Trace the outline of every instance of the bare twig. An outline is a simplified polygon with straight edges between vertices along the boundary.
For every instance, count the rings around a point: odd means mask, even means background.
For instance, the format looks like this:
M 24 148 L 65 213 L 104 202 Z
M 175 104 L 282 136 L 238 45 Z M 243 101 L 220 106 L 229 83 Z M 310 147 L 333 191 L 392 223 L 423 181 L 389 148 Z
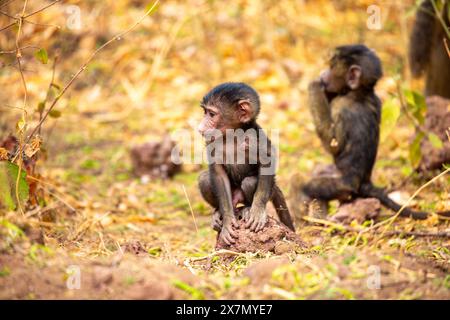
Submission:
M 228 255 L 226 254 L 233 255 L 243 255 L 245 254 L 241 253 L 225 249 L 220 249 L 220 250 L 212 252 L 211 254 L 205 256 L 193 258 L 191 258 L 187 259 L 191 262 L 200 261 L 205 260 L 211 258 L 215 256 L 222 255 Z
M 45 27 L 54 27 L 58 29 L 62 28 L 58 25 L 53 24 L 49 24 L 39 23 L 27 20 L 24 20 L 25 23 L 33 24 L 33 25 Z
M 433 232 L 408 231 L 393 230 L 386 232 L 382 233 L 380 237 L 386 236 L 399 235 L 409 236 L 424 237 L 441 237 L 450 238 L 450 232 L 443 231 Z M 358 229 L 348 226 L 336 223 L 326 220 L 306 216 L 302 218 L 307 221 L 327 226 L 333 227 L 341 231 L 352 232 L 360 232 L 363 230 Z M 371 229 L 372 231 L 375 229 Z M 357 243 L 357 241 L 354 242 Z
M 21 51 L 22 51 L 29 48 L 40 49 L 40 47 L 32 45 L 28 45 L 24 46 L 18 49 Z M 17 52 L 17 49 L 13 49 L 15 50 L 1 51 L 0 50 L 0 54 L 12 54 Z
M 327 220 L 316 218 L 308 216 L 303 216 L 302 219 L 309 222 L 316 223 L 336 228 L 337 229 L 351 231 L 356 231 L 356 229 L 348 227 L 344 225 Z
M 197 233 L 198 233 L 198 229 L 195 217 L 191 204 L 190 200 L 187 193 L 184 185 L 182 185 L 184 193 L 188 202 L 191 213 L 195 227 Z
M 30 17 L 45 10 L 50 7 L 61 1 L 62 0 L 55 0 L 55 1 L 29 14 L 25 15 L 23 11 L 22 16 L 25 19 Z
M 398 212 L 389 218 L 370 227 L 360 230 L 357 237 L 355 241 L 355 245 L 358 242 L 363 233 L 365 233 L 377 228 L 383 225 L 387 224 L 387 225 L 380 237 L 381 238 L 386 231 L 392 224 L 395 220 L 401 213 L 418 194 L 424 189 L 438 179 L 446 174 L 450 171 L 450 167 L 444 171 L 430 180 L 415 191 L 414 193 L 398 211 Z
M 22 23 L 23 21 L 21 17 L 18 22 L 18 30 L 15 43 L 16 47 L 16 59 L 18 66 L 24 91 L 24 96 L 22 109 L 22 115 L 21 126 L 24 126 L 19 129 L 19 146 L 22 146 L 26 129 L 27 117 L 26 106 L 28 94 L 27 84 L 23 73 L 21 63 L 21 59 L 22 55 L 20 49 L 20 37 L 22 30 Z M 21 175 L 22 170 L 23 158 L 22 151 L 19 155 L 18 168 L 18 172 L 16 180 L 15 191 L 17 205 L 21 212 L 24 216 L 24 211 L 21 204 L 19 190 L 19 183 Z M 25 0 L 22 11 L 22 17 L 24 14 L 27 6 L 28 0 Z
M 55 1 L 33 12 L 29 14 L 25 15 L 25 10 L 21 10 L 23 11 L 19 17 L 15 17 L 8 15 L 10 18 L 15 19 L 15 21 L 11 23 L 0 29 L 0 32 L 9 28 L 15 25 L 15 24 L 19 24 L 28 23 L 40 25 L 49 26 L 59 27 L 60 26 L 52 25 L 48 25 L 40 24 L 25 20 L 28 18 L 43 11 L 48 8 L 61 1 L 62 0 L 55 0 Z M 27 0 L 25 2 L 24 8 L 26 8 L 26 6 Z
M 446 51 L 450 59 L 450 50 L 449 46 L 448 41 L 445 37 L 443 40 L 444 41 L 444 45 L 446 49 Z
M 46 191 L 52 196 L 58 200 L 66 206 L 68 207 L 71 212 L 75 213 L 77 210 L 65 200 L 61 197 L 54 193 L 49 190 Z
M 14 1 L 16 0 L 11 0 L 7 1 L 5 3 L 1 4 L 0 3 L 0 8 L 4 8 L 3 7 L 8 5 Z
M 386 226 L 380 236 L 381 238 L 383 234 L 390 227 L 395 220 L 401 213 L 417 195 L 424 189 L 438 179 L 446 174 L 450 171 L 450 167 L 444 171 L 430 180 L 424 184 L 414 192 L 414 194 L 405 202 L 397 213 L 386 221 L 388 221 Z
M 36 134 L 41 126 L 55 106 L 60 99 L 84 70 L 85 70 L 87 66 L 97 54 L 107 46 L 113 42 L 119 40 L 139 25 L 146 17 L 150 15 L 159 2 L 159 0 L 156 0 L 153 4 L 138 21 L 129 28 L 115 36 L 94 51 L 81 67 L 63 88 L 59 94 L 55 98 L 50 106 L 39 122 L 29 135 L 25 142 L 25 144 L 29 142 L 32 137 Z
M 13 22 L 0 29 L 0 33 L 1 32 L 17 24 L 17 21 L 16 21 L 14 22 Z
M 20 107 L 13 106 L 7 105 L 2 105 L 4 106 L 0 106 L 0 108 L 16 109 L 21 111 L 24 110 Z
M 436 4 L 435 0 L 431 0 L 432 5 L 435 12 L 435 15 L 438 19 L 442 25 L 443 28 L 448 38 L 450 39 L 450 34 L 449 25 L 448 27 L 443 19 L 442 14 L 439 10 Z
M 64 193 L 63 192 L 58 190 L 58 187 L 48 182 L 38 178 L 31 175 L 27 175 L 27 179 L 29 179 L 40 183 L 48 187 L 44 189 L 48 192 L 58 200 L 69 208 L 72 212 L 76 212 L 76 210 L 73 205 L 71 205 L 68 201 L 63 198 L 64 197 Z M 49 190 L 51 189 L 52 191 Z M 60 195 L 57 194 L 59 193 Z
M 55 72 L 58 59 L 57 55 L 54 59 L 54 63 L 53 63 L 51 80 L 48 87 L 47 91 L 46 96 L 43 102 L 43 106 L 42 110 L 39 110 L 39 121 L 41 121 L 43 116 L 43 112 L 45 111 L 45 107 L 48 100 L 50 96 L 51 88 L 52 88 L 54 84 Z M 38 133 L 40 136 L 41 132 L 41 127 L 39 127 Z
M 12 19 L 18 19 L 16 17 L 9 15 L 9 14 L 2 11 L 0 11 L 0 15 L 1 14 Z

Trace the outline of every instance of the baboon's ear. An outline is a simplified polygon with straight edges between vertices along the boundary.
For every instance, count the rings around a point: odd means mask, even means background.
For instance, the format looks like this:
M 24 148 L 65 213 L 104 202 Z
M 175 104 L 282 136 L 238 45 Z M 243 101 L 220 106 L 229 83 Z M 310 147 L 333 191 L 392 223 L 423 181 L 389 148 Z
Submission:
M 353 90 L 357 89 L 360 85 L 361 81 L 360 81 L 362 70 L 360 66 L 356 65 L 351 65 L 348 70 L 347 73 L 346 77 L 347 85 Z
M 238 111 L 237 109 L 239 121 L 242 123 L 246 123 L 252 120 L 254 116 L 255 112 L 255 111 L 252 105 L 248 99 L 243 99 L 245 100 L 239 100 L 238 103 Z

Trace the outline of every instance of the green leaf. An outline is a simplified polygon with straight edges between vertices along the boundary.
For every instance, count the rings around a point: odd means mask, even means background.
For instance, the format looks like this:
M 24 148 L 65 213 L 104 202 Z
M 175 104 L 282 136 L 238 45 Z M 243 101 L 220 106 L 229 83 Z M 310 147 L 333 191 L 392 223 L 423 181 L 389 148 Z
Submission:
M 145 11 L 143 12 L 147 12 L 153 7 L 154 3 L 152 3 L 154 2 L 150 3 L 145 7 Z M 157 5 L 153 10 L 154 13 L 158 7 Z
M 4 277 L 9 276 L 11 272 L 9 268 L 6 266 L 4 266 L 0 271 L 0 277 Z
M 154 247 L 147 250 L 147 251 L 151 256 L 155 256 L 156 257 L 160 256 L 160 255 L 162 251 L 161 247 Z
M 101 166 L 100 162 L 96 160 L 92 159 L 87 159 L 81 164 L 81 168 L 86 169 L 99 169 Z
M 3 226 L 8 232 L 9 237 L 14 240 L 15 239 L 20 238 L 25 236 L 25 235 L 24 231 L 19 228 L 19 227 L 5 219 L 1 219 L 0 222 L 0 226 Z
M 61 90 L 61 86 L 55 83 L 52 83 L 51 86 L 60 91 Z
M 437 149 L 442 149 L 443 147 L 443 143 L 442 141 L 436 134 L 432 133 L 428 133 L 428 138 L 433 147 Z
M 41 101 L 43 102 L 39 102 L 37 109 L 38 112 L 41 113 L 44 111 L 45 107 L 45 102 Z
M 410 162 L 413 168 L 417 168 L 420 162 L 422 157 L 420 145 L 423 138 L 424 138 L 424 134 L 420 132 L 421 133 L 418 133 L 411 145 L 409 151 L 409 156 Z
M 421 111 L 426 111 L 427 108 L 425 96 L 421 93 L 417 91 L 413 91 L 413 93 L 414 99 L 416 103 Z
M 176 279 L 174 279 L 173 281 L 172 279 L 172 284 L 177 288 L 182 290 L 189 294 L 190 294 L 191 298 L 195 300 L 203 300 L 206 298 L 205 297 L 202 291 L 198 289 L 193 287 L 186 283 L 180 280 Z
M 16 183 L 18 175 L 19 169 L 17 165 L 10 162 L 4 161 L 0 161 L 0 203 L 10 210 L 14 210 L 17 206 L 16 191 Z M 29 195 L 29 188 L 28 184 L 26 180 L 26 172 L 22 169 L 18 184 L 18 191 L 19 201 L 23 202 L 27 200 Z
M 391 98 L 384 103 L 382 109 L 381 121 L 380 132 L 380 141 L 383 142 L 391 133 L 395 127 L 398 119 L 400 115 L 400 106 L 395 99 Z
M 35 56 L 41 63 L 46 64 L 48 63 L 48 55 L 46 50 L 42 48 L 35 52 Z
M 61 115 L 61 111 L 57 110 L 52 110 L 49 112 L 49 116 L 53 118 L 59 118 Z
M 407 107 L 420 124 L 424 124 L 425 116 L 427 108 L 425 97 L 420 93 L 416 91 L 407 89 L 404 89 L 403 92 L 407 103 Z

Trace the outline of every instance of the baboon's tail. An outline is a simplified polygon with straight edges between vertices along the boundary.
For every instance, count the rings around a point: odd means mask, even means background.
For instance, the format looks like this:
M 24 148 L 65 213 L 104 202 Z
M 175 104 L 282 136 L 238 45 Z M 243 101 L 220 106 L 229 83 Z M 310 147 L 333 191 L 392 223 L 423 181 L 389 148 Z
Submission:
M 295 232 L 295 227 L 284 196 L 280 188 L 275 184 L 273 190 L 272 198 L 271 199 L 272 203 L 274 206 L 279 219 L 282 223 L 290 229 Z
M 394 201 L 389 197 L 384 189 L 376 187 L 371 184 L 367 184 L 362 186 L 360 192 L 361 196 L 366 197 L 371 197 L 376 198 L 386 207 L 396 212 L 400 210 L 402 206 Z M 416 211 L 407 207 L 405 207 L 399 215 L 405 217 L 410 217 L 414 219 L 420 220 L 425 219 L 429 216 L 429 212 L 420 211 Z M 440 216 L 446 217 L 450 217 L 450 211 L 444 211 L 440 212 L 435 212 Z

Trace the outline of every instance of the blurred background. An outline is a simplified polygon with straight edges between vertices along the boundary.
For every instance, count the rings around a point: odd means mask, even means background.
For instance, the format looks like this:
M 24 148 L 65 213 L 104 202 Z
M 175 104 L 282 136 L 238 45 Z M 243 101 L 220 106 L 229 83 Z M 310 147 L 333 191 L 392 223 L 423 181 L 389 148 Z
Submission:
M 397 80 L 409 88 L 422 91 L 423 81 L 411 79 L 408 69 L 407 53 L 409 34 L 417 6 L 415 1 L 368 1 L 283 0 L 277 1 L 243 0 L 229 1 L 197 0 L 183 1 L 163 0 L 137 27 L 99 52 L 62 97 L 43 124 L 40 136 L 42 140 L 41 151 L 33 172 L 39 180 L 37 184 L 37 210 L 25 212 L 28 221 L 19 220 L 18 212 L 4 211 L 3 218 L 19 225 L 40 221 L 45 228 L 39 234 L 48 248 L 61 248 L 80 257 L 108 256 L 117 251 L 117 245 L 138 239 L 152 256 L 171 261 L 187 256 L 206 255 L 213 249 L 215 233 L 210 227 L 210 209 L 201 198 L 195 181 L 204 165 L 186 165 L 171 179 L 137 177 L 133 172 L 132 147 L 146 142 L 163 140 L 166 135 L 180 129 L 194 130 L 203 115 L 199 103 L 204 94 L 217 84 L 227 81 L 247 82 L 260 93 L 262 106 L 259 122 L 264 129 L 280 129 L 280 164 L 278 179 L 280 186 L 291 198 L 291 179 L 306 179 L 317 164 L 330 162 L 315 133 L 311 117 L 306 105 L 306 86 L 324 68 L 333 48 L 342 44 L 363 43 L 377 52 L 383 62 L 384 76 L 375 89 L 384 102 L 397 98 Z M 42 101 L 46 108 L 95 50 L 107 41 L 134 24 L 153 5 L 147 1 L 133 0 L 105 1 L 60 1 L 27 19 L 20 28 L 21 66 L 27 89 L 26 118 L 22 110 L 25 92 L 15 53 L 18 25 L 6 28 L 23 9 L 24 0 L 1 0 L 0 8 L 0 45 L 0 141 L 24 125 L 29 132 L 36 126 L 42 114 Z M 394 188 L 413 173 L 410 157 L 410 144 L 415 128 L 401 115 L 392 123 L 385 123 L 373 180 L 378 184 Z M 448 181 L 444 179 L 425 191 L 418 201 L 422 208 L 441 206 L 448 200 Z M 381 10 L 380 28 L 368 28 L 368 20 L 372 14 L 367 8 L 374 4 Z M 53 2 L 36 0 L 27 2 L 26 12 L 31 13 Z M 415 176 L 405 189 L 410 194 L 424 181 Z M 337 245 L 335 240 L 327 239 L 329 245 Z

